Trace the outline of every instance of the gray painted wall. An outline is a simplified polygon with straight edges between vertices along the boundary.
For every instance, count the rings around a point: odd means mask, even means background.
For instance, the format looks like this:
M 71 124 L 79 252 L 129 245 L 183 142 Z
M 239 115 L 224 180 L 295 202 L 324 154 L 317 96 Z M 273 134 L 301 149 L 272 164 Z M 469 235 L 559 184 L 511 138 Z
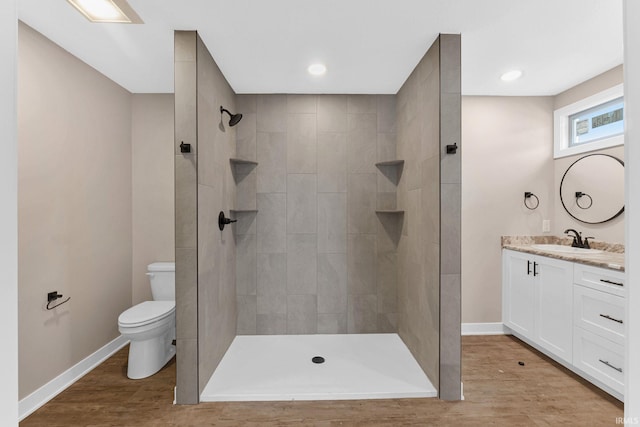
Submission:
M 24 398 L 119 336 L 117 321 L 119 314 L 131 306 L 132 236 L 132 98 L 131 94 L 30 27 L 20 21 L 18 32 L 19 49 L 18 110 L 18 205 L 19 349 L 19 397 Z M 69 302 L 51 311 L 45 310 L 46 294 L 54 290 L 72 298 Z

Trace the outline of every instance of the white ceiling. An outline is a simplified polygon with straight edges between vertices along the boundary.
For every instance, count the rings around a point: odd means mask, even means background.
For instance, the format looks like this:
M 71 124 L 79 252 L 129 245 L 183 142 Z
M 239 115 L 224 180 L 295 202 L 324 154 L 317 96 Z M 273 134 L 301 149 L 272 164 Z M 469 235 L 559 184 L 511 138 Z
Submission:
M 623 57 L 622 22 L 622 0 L 128 0 L 144 21 L 143 25 L 109 24 L 91 24 L 64 0 L 19 0 L 19 18 L 58 44 L 130 91 L 136 93 L 173 92 L 173 30 L 197 30 L 236 93 L 396 93 L 439 33 L 462 33 L 462 92 L 467 95 L 554 95 L 622 63 Z M 324 62 L 329 70 L 323 78 L 309 76 L 305 68 L 314 61 Z M 498 79 L 503 71 L 519 67 L 525 74 L 518 81 L 507 84 Z

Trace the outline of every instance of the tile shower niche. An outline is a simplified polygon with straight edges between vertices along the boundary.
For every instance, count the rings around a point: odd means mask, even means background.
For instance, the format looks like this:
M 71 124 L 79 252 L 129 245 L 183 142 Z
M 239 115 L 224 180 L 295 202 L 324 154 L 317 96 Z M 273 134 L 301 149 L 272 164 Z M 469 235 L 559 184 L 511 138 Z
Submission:
M 378 188 L 379 190 L 376 211 L 377 214 L 391 215 L 400 221 L 404 215 L 404 210 L 398 209 L 397 198 L 397 188 L 404 166 L 404 160 L 397 159 L 393 160 L 382 161 L 375 164 L 382 176 L 378 175 Z M 388 191 L 380 192 L 380 187 Z

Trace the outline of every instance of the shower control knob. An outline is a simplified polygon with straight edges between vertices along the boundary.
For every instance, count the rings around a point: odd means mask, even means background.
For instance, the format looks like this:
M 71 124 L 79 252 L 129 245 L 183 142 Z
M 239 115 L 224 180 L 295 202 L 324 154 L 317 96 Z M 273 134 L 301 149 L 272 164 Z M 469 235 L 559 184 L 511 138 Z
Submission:
M 220 211 L 219 215 L 218 220 L 219 229 L 222 231 L 226 225 L 237 222 L 237 220 L 228 218 L 226 218 L 224 212 Z

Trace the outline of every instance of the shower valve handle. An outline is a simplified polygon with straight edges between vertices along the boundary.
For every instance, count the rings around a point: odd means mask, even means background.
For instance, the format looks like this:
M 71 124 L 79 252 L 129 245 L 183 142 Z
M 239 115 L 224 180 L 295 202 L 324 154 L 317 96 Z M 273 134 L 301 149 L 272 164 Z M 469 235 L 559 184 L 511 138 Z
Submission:
M 218 220 L 219 229 L 222 231 L 226 225 L 237 222 L 237 220 L 228 218 L 226 218 L 223 211 L 220 211 L 219 215 Z

